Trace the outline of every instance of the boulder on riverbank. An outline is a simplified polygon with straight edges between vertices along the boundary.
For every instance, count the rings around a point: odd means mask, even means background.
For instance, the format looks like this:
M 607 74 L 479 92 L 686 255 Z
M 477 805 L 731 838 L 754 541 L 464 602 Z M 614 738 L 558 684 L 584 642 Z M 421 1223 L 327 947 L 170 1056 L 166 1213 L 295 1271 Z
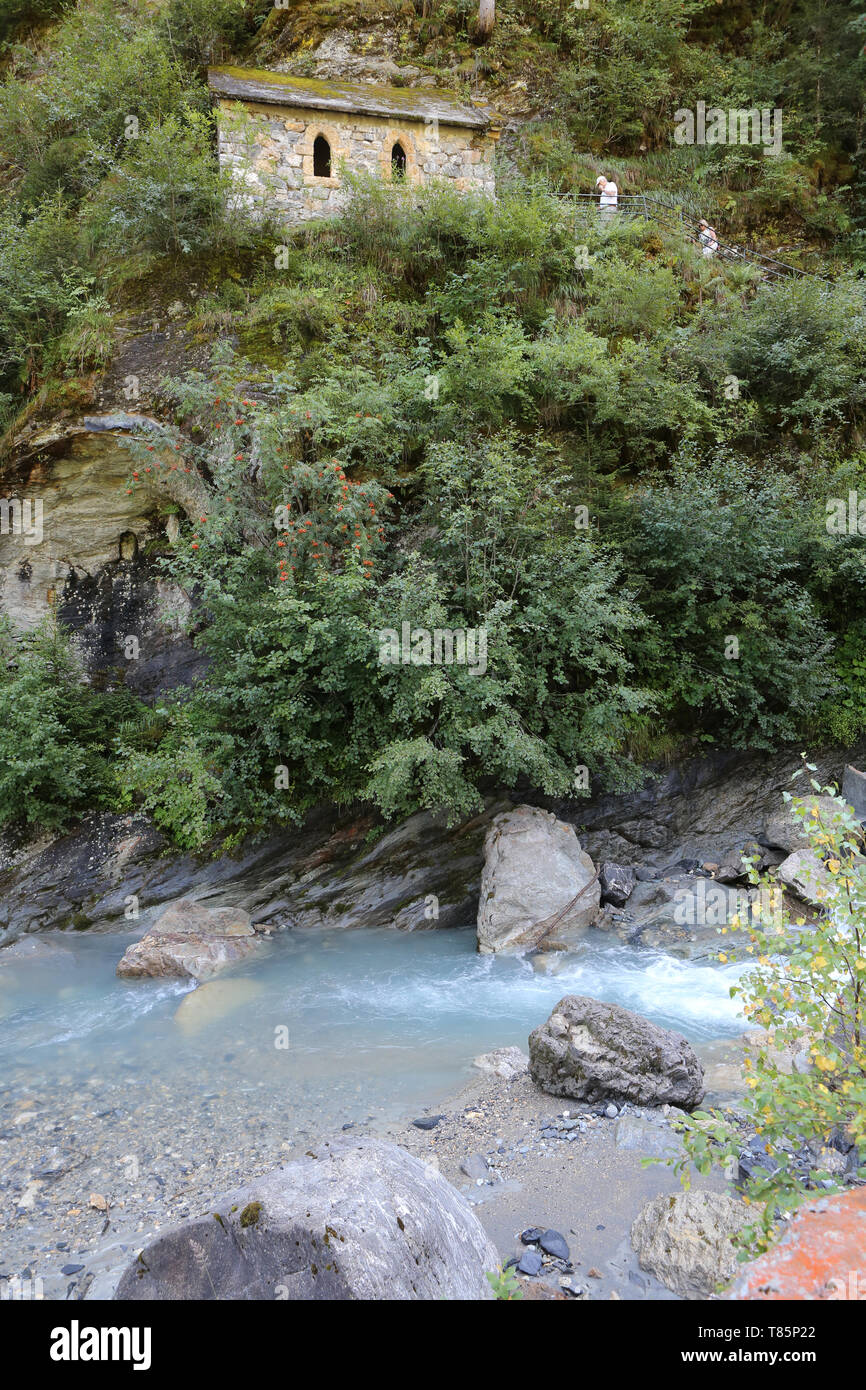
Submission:
M 206 1215 L 165 1232 L 143 1249 L 121 1278 L 114 1298 L 120 1300 L 481 1300 L 493 1297 L 485 1272 L 498 1268 L 498 1254 L 468 1204 L 436 1170 L 395 1145 L 377 1140 L 340 1138 L 319 1146 L 317 1156 L 297 1160 L 220 1199 Z
M 478 948 L 481 953 L 530 950 L 543 944 L 545 948 L 574 946 L 598 915 L 600 904 L 600 888 L 593 860 L 582 849 L 574 828 L 541 808 L 524 805 L 495 817 L 484 841 L 485 858 L 477 920 Z
M 141 939 L 128 947 L 117 966 L 116 972 L 121 978 L 188 977 L 205 981 L 262 949 L 262 938 L 257 938 L 248 913 L 236 908 L 209 908 L 188 898 L 182 898 L 169 905 Z
M 528 1072 L 529 1059 L 519 1048 L 513 1046 L 499 1048 L 475 1058 L 472 1065 L 479 1070 L 507 1081 L 511 1081 L 523 1076 Z
M 624 907 L 636 884 L 637 878 L 634 868 L 614 863 L 608 861 L 601 865 L 600 878 L 601 896 L 604 903 L 620 908 Z
M 642 1269 L 651 1272 L 668 1288 L 687 1300 L 707 1299 L 713 1295 L 719 1285 L 727 1283 L 735 1272 L 737 1263 L 732 1237 L 752 1218 L 748 1208 L 740 1201 L 724 1193 L 691 1191 L 673 1195 L 660 1195 L 645 1206 L 632 1226 L 631 1239 Z
M 585 996 L 568 995 L 559 1001 L 547 1021 L 529 1035 L 530 1073 L 535 1084 L 549 1094 L 593 1102 L 608 1099 L 619 1102 L 630 1101 L 641 1106 L 674 1105 L 691 1110 L 704 1096 L 703 1069 L 690 1044 L 680 1034 L 661 1028 L 630 1010 Z
M 833 878 L 823 862 L 815 853 L 808 849 L 798 849 L 790 854 L 777 868 L 778 878 L 795 896 L 812 907 L 818 907 L 825 903 L 833 884 Z

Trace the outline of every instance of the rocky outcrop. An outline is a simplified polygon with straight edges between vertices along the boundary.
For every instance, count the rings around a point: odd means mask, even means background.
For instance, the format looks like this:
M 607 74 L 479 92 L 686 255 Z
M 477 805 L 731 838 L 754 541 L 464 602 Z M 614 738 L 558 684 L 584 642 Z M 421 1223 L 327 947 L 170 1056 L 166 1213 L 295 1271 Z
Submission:
M 283 928 L 384 926 L 407 930 L 468 925 L 476 918 L 483 838 L 492 816 L 507 803 L 497 802 L 483 814 L 450 831 L 436 818 L 421 812 L 379 837 L 371 848 L 366 836 L 378 824 L 374 815 L 354 816 L 323 807 L 311 814 L 302 828 L 278 832 L 215 858 L 167 854 L 164 838 L 142 815 L 89 817 L 79 831 L 8 854 L 0 874 L 0 945 L 42 928 L 96 926 L 128 929 L 130 919 L 147 926 L 158 907 L 179 897 L 191 897 L 209 906 L 236 905 L 249 913 L 254 925 L 278 930 Z
M 204 485 L 165 449 L 154 449 L 153 484 L 143 476 L 132 490 L 128 482 L 134 466 L 122 440 L 143 427 L 158 432 L 159 424 L 147 416 L 116 413 L 87 416 L 74 423 L 48 425 L 20 442 L 14 463 L 4 467 L 0 493 L 39 505 L 39 536 L 8 530 L 0 536 L 0 608 L 19 628 L 30 629 L 51 611 L 71 630 L 90 676 L 127 686 L 145 697 L 191 681 L 204 665 L 184 629 L 191 609 L 189 595 L 162 575 L 154 560 L 159 547 L 168 547 L 168 534 L 180 514 L 191 511 L 205 494 Z
M 367 843 L 368 832 L 382 828 L 374 815 L 319 807 L 299 829 L 277 831 L 213 859 L 169 852 L 163 836 L 142 816 L 93 815 L 74 832 L 21 847 L 0 843 L 0 946 L 30 931 L 53 928 L 122 927 L 178 896 L 192 896 L 212 906 L 230 902 L 248 910 L 255 924 L 282 927 L 374 925 L 410 930 L 465 925 L 477 919 L 482 845 L 492 820 L 512 803 L 490 797 L 483 813 L 454 828 L 422 812 Z M 547 804 L 563 820 L 581 824 L 581 844 L 595 861 L 635 867 L 638 884 L 622 910 L 610 906 L 596 921 L 635 944 L 656 945 L 691 955 L 716 947 L 717 885 L 694 870 L 708 860 L 735 868 L 742 848 L 752 852 L 798 761 L 793 755 L 748 759 L 742 755 L 722 754 L 672 768 L 632 793 Z M 863 759 L 852 750 L 818 758 L 818 778 L 841 778 L 846 756 Z M 776 864 L 787 856 L 764 846 L 761 861 Z
M 478 948 L 481 953 L 528 950 L 544 945 L 545 949 L 575 944 L 598 915 L 601 893 L 594 865 L 582 848 L 573 827 L 537 807 L 522 805 L 495 818 L 486 836 L 477 923 Z
M 317 1154 L 289 1164 L 220 1199 L 206 1215 L 167 1231 L 144 1248 L 123 1275 L 114 1298 L 121 1300 L 421 1300 L 481 1300 L 493 1297 L 485 1273 L 498 1267 L 497 1253 L 470 1207 L 437 1170 L 394 1145 L 382 1141 L 338 1139 L 318 1147 Z
M 584 996 L 569 995 L 560 1000 L 546 1022 L 529 1035 L 530 1073 L 535 1084 L 549 1094 L 592 1102 L 604 1100 L 629 1101 L 642 1106 L 669 1104 L 691 1110 L 704 1096 L 702 1067 L 690 1044 L 681 1035 L 662 1028 L 627 1009 Z
M 669 874 L 684 860 L 738 865 L 741 852 L 756 842 L 763 847 L 771 843 L 766 827 L 779 812 L 783 791 L 797 793 L 798 783 L 790 780 L 801 764 L 797 750 L 770 755 L 722 751 L 650 771 L 643 785 L 627 793 L 595 794 L 588 800 L 533 798 L 560 818 L 579 826 L 582 845 L 596 863 L 610 861 L 624 865 L 640 865 L 659 874 Z M 815 779 L 823 785 L 841 782 L 845 765 L 866 766 L 866 745 L 862 742 L 852 749 L 828 749 L 814 757 Z
M 811 842 L 802 822 L 795 817 L 790 803 L 784 803 L 769 819 L 766 829 L 766 839 L 769 844 L 791 853 L 809 848 Z M 844 813 L 838 802 L 829 796 L 808 796 L 802 798 L 810 820 L 817 820 L 827 827 L 840 823 L 840 818 Z
M 844 1194 L 821 1197 L 802 1206 L 791 1219 L 777 1244 L 756 1259 L 745 1264 L 725 1296 L 732 1300 L 786 1301 L 791 1300 L 845 1300 L 862 1301 L 866 1296 L 866 1187 Z
M 667 1288 L 688 1300 L 708 1299 L 720 1286 L 728 1282 L 736 1269 L 736 1253 L 731 1239 L 752 1217 L 742 1202 L 726 1194 L 690 1191 L 672 1195 L 661 1195 L 646 1205 L 632 1226 L 631 1241 L 642 1268 L 654 1274 Z
M 204 981 L 259 952 L 263 943 L 257 938 L 247 913 L 237 908 L 208 908 L 190 899 L 181 899 L 169 905 L 142 938 L 128 947 L 117 966 L 116 973 L 121 978 L 188 977 Z

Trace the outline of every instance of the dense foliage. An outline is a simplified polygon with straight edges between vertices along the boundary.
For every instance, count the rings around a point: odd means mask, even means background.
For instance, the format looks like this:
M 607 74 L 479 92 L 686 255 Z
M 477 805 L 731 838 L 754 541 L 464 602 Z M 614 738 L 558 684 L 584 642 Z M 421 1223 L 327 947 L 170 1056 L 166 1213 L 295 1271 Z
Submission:
M 0 824 L 24 822 L 28 827 L 38 829 L 61 827 L 70 817 L 114 803 L 117 791 L 112 742 L 125 720 L 137 722 L 142 711 L 133 698 L 126 693 L 110 695 L 94 691 L 84 682 L 81 666 L 63 631 L 49 620 L 30 634 L 17 633 L 5 618 L 0 623 Z
M 467 7 L 442 0 L 401 18 L 399 55 L 468 95 L 452 57 L 467 52 L 496 97 L 525 80 L 544 113 L 503 138 L 496 204 L 432 187 L 422 196 L 356 179 L 342 218 L 295 234 L 246 221 L 217 169 L 204 66 L 229 55 L 261 64 L 311 46 L 332 21 L 316 3 L 280 11 L 244 0 L 174 0 L 154 8 L 125 0 L 7 5 L 0 107 L 0 160 L 8 196 L 0 216 L 0 404 L 8 418 L 60 398 L 110 362 L 120 316 L 180 297 L 183 330 L 201 345 L 231 339 L 211 368 L 164 385 L 164 435 L 137 443 L 129 483 L 170 501 L 164 470 L 189 468 L 204 504 L 159 563 L 195 600 L 196 641 L 208 659 L 206 678 L 139 719 L 124 706 L 93 734 L 69 724 L 69 742 L 99 764 L 100 798 L 147 808 L 181 844 L 198 845 L 301 814 L 316 800 L 366 798 L 391 815 L 421 806 L 468 814 L 486 786 L 527 783 L 554 794 L 633 781 L 645 760 L 713 743 L 768 749 L 793 738 L 853 740 L 866 729 L 862 666 L 866 542 L 859 531 L 827 532 L 827 498 L 846 498 L 861 480 L 866 318 L 856 236 L 862 93 L 856 6 L 799 0 L 758 23 L 743 6 L 602 0 L 584 12 L 560 0 L 500 0 L 493 36 L 473 48 Z M 550 184 L 588 189 L 601 163 L 627 188 L 656 189 L 688 211 L 712 197 L 728 221 L 819 252 L 837 237 L 826 279 L 762 281 L 754 270 L 702 259 L 676 230 L 637 220 L 605 226 L 552 193 Z M 784 92 L 785 152 L 779 159 L 745 147 L 674 148 L 669 133 L 676 108 L 696 103 L 776 105 Z M 484 633 L 484 662 L 381 661 L 382 632 L 403 632 Z M 29 819 L 57 824 L 83 806 L 72 786 L 41 792 Z M 350 0 L 345 22 L 381 19 L 374 0 Z M 809 82 L 797 65 L 810 44 Z

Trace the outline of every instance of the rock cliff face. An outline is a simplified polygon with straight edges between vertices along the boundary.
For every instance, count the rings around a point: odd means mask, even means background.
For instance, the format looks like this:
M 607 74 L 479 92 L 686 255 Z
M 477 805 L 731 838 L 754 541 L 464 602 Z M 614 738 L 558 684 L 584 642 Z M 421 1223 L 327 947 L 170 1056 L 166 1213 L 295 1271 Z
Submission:
M 405 930 L 472 925 L 477 916 L 485 837 L 495 817 L 514 808 L 509 800 L 490 798 L 482 814 L 451 830 L 423 812 L 371 840 L 377 817 L 322 807 L 299 829 L 278 831 L 231 854 L 210 859 L 170 853 L 160 833 L 142 816 L 95 815 L 69 834 L 18 848 L 0 843 L 0 947 L 28 932 L 51 928 L 129 929 L 130 919 L 147 928 L 157 907 L 184 896 L 210 907 L 230 906 L 248 911 L 255 928 L 389 926 Z M 713 859 L 721 864 L 726 847 L 754 840 L 766 843 L 766 828 L 800 759 L 793 753 L 772 759 L 722 755 L 673 769 L 632 794 L 587 801 L 555 802 L 557 816 L 577 827 L 581 843 L 596 864 L 603 860 L 612 846 L 660 883 L 647 885 L 667 903 L 679 886 L 707 886 L 682 871 L 682 863 Z M 840 780 L 845 763 L 862 759 L 862 750 L 826 754 L 819 767 L 821 778 Z M 710 881 L 709 888 L 722 895 L 728 890 Z
M 51 611 L 72 630 L 87 671 L 94 681 L 122 683 L 146 697 L 191 680 L 202 663 L 182 629 L 190 609 L 190 596 L 162 577 L 154 561 L 167 546 L 178 516 L 195 505 L 194 486 L 186 476 L 172 488 L 163 488 L 158 498 L 150 488 L 126 490 L 131 464 L 122 441 L 144 418 L 116 413 L 82 417 L 76 423 L 50 426 L 30 436 L 0 475 L 0 495 L 29 504 L 30 529 L 16 527 L 12 516 L 0 535 L 0 608 L 19 628 L 32 629 Z

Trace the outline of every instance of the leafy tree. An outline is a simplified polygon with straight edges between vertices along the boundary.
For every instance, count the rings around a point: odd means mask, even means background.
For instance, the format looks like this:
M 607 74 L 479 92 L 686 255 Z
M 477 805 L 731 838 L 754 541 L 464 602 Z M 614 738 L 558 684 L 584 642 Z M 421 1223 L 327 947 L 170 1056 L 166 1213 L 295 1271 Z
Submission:
M 749 922 L 732 919 L 732 929 L 744 927 L 750 944 L 744 948 L 750 967 L 730 992 L 742 1000 L 745 1017 L 762 1030 L 750 1045 L 746 1063 L 747 1096 L 742 1104 L 743 1119 L 762 1137 L 769 1164 L 755 1167 L 744 1186 L 745 1200 L 756 1208 L 756 1220 L 739 1236 L 746 1250 L 764 1249 L 776 1235 L 779 1215 L 796 1209 L 808 1196 L 816 1181 L 837 1185 L 839 1176 L 823 1167 L 820 1149 L 838 1135 L 847 1145 L 862 1146 L 866 1140 L 866 872 L 861 825 L 841 797 L 835 796 L 836 809 L 828 815 L 810 799 L 784 794 L 816 857 L 810 890 L 821 904 L 817 923 L 808 927 L 802 917 L 792 921 L 783 896 L 770 875 L 762 880 L 753 866 L 751 879 L 764 890 L 751 910 Z M 681 1168 L 686 1183 L 689 1158 L 705 1173 L 715 1164 L 735 1162 L 742 1142 L 741 1132 L 728 1113 L 696 1111 L 682 1126 L 688 1157 Z M 811 1145 L 817 1156 L 814 1175 L 807 1181 L 795 1160 L 803 1145 Z M 783 1060 L 794 1052 L 806 1052 L 809 1066 L 793 1068 Z M 814 791 L 832 797 L 836 790 L 811 779 Z

